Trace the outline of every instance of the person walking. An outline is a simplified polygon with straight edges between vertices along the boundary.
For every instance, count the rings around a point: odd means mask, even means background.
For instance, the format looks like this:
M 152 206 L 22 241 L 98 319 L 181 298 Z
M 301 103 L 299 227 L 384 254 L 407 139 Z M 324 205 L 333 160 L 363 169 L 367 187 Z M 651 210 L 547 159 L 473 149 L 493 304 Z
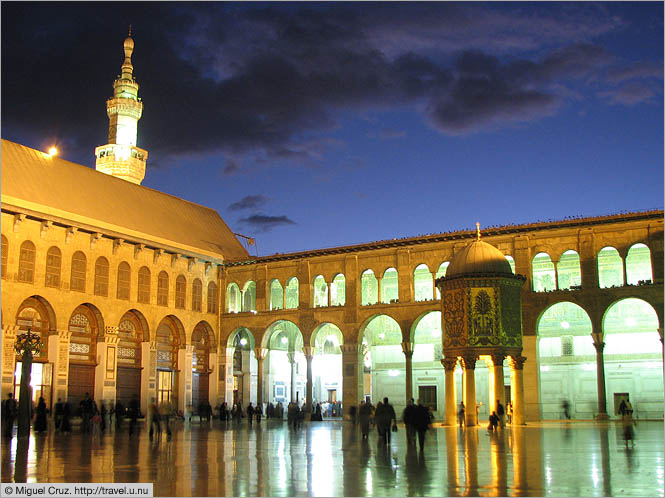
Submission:
M 86 392 L 83 399 L 80 401 L 79 406 L 80 413 L 82 420 L 82 428 L 81 426 L 82 433 L 89 433 L 91 429 L 91 419 L 94 414 L 95 407 L 94 402 L 89 396 L 89 392 Z
M 386 443 L 390 444 L 391 440 L 391 427 L 393 424 L 396 428 L 396 415 L 393 407 L 389 402 L 388 398 L 384 396 L 383 403 L 378 403 L 375 418 L 379 434 L 383 438 Z
M 512 424 L 513 408 L 512 401 L 509 401 L 506 406 L 506 414 L 508 422 L 508 424 Z
M 54 407 L 54 417 L 55 429 L 58 433 L 61 429 L 64 412 L 64 404 L 59 397 Z
M 116 429 L 120 429 L 124 420 L 125 416 L 125 407 L 121 401 L 117 399 L 115 406 L 115 421 Z
M 493 432 L 496 430 L 499 423 L 499 417 L 495 411 L 493 411 L 489 418 L 489 422 L 488 429 L 489 432 Z
M 249 402 L 246 412 L 247 412 L 247 416 L 249 425 L 251 428 L 254 415 L 255 411 L 253 406 L 251 402 Z
M 421 452 L 424 450 L 425 439 L 427 430 L 430 428 L 431 422 L 431 418 L 428 407 L 423 405 L 419 399 L 418 405 L 413 407 L 412 423 L 413 427 L 418 434 L 419 448 Z M 415 446 L 415 441 L 413 443 Z
M 255 408 L 254 412 L 254 416 L 255 414 L 257 424 L 260 424 L 263 413 L 262 408 L 262 404 L 259 403 Z
M 499 419 L 499 423 L 501 428 L 505 428 L 505 411 L 504 407 L 501 402 L 497 398 L 496 411 L 496 415 L 497 415 Z
M 47 409 L 44 398 L 40 396 L 36 410 L 36 416 L 34 424 L 34 429 L 36 433 L 41 433 L 47 430 Z
M 67 433 L 71 432 L 71 424 L 70 420 L 71 414 L 71 406 L 69 402 L 64 402 L 63 410 L 63 414 L 60 428 L 61 432 L 65 432 Z
M 631 444 L 631 448 L 634 448 L 634 430 L 633 428 L 636 424 L 632 416 L 632 409 L 630 410 L 626 410 L 622 416 L 622 426 L 625 443 L 627 449 L 629 440 Z
M 465 425 L 465 410 L 464 403 L 460 401 L 460 406 L 457 414 L 458 418 L 458 423 L 460 427 L 464 427 Z
M 414 399 L 412 397 L 408 402 L 403 412 L 402 418 L 405 425 L 406 439 L 408 445 L 415 445 L 415 435 L 416 431 L 415 422 L 415 418 L 417 407 L 414 403 Z
M 129 433 L 130 437 L 133 434 L 137 424 L 137 420 L 140 413 L 140 409 L 138 400 L 134 397 L 129 404 L 129 414 L 130 420 Z M 124 419 L 124 407 L 121 417 Z M 116 408 L 116 417 L 118 417 L 118 413 Z M 118 424 L 117 427 L 121 427 Z
M 366 400 L 359 406 L 358 417 L 358 422 L 360 426 L 362 438 L 363 440 L 368 439 L 370 424 L 371 413 L 372 409 L 371 404 Z
M 16 418 L 18 410 L 17 402 L 14 398 L 13 393 L 8 393 L 8 397 L 3 403 L 2 407 L 3 429 L 3 436 L 8 437 L 12 437 L 14 422 Z
M 159 410 L 156 404 L 152 403 L 150 407 L 150 424 L 149 437 L 152 441 L 155 427 L 156 427 L 158 436 L 161 436 L 161 422 Z

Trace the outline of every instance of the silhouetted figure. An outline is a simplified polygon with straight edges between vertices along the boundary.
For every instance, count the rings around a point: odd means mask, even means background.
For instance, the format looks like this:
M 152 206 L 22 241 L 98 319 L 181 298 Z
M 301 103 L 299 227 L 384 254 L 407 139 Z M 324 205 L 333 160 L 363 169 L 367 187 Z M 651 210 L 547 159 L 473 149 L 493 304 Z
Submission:
M 464 427 L 466 422 L 465 421 L 465 410 L 464 403 L 460 401 L 460 406 L 458 410 L 457 417 L 458 415 L 458 423 L 460 427 Z
M 626 410 L 622 417 L 622 426 L 625 443 L 626 448 L 628 448 L 628 442 L 630 441 L 632 447 L 634 447 L 634 431 L 633 426 L 636 424 L 632 416 L 632 410 Z
M 503 428 L 505 427 L 505 412 L 504 407 L 501 403 L 500 400 L 497 400 L 496 405 L 496 415 L 498 416 L 499 420 L 500 427 Z
M 62 432 L 71 432 L 71 405 L 69 402 L 65 402 L 63 408 L 63 414 L 62 418 L 61 427 L 60 427 Z
M 561 405 L 566 419 L 570 419 L 569 406 L 570 406 L 568 400 L 563 400 Z
M 36 433 L 41 433 L 47 430 L 47 409 L 44 398 L 40 396 L 36 410 L 36 416 L 34 424 L 34 429 Z
M 379 436 L 383 438 L 386 443 L 391 443 L 391 424 L 396 422 L 396 415 L 393 407 L 389 402 L 388 398 L 384 396 L 383 403 L 378 403 L 375 415 L 375 420 Z
M 156 404 L 154 402 L 150 408 L 151 417 L 150 422 L 149 438 L 152 440 L 153 439 L 154 429 L 156 426 L 158 436 L 161 436 L 161 420 L 159 410 Z
M 15 421 L 18 411 L 18 406 L 16 401 L 14 398 L 13 393 L 9 393 L 7 399 L 3 402 L 2 411 L 3 425 L 4 423 L 3 432 L 3 436 L 8 437 L 12 437 L 14 421 Z
M 499 417 L 495 411 L 493 411 L 489 418 L 489 422 L 488 429 L 489 432 L 493 432 L 497 429 L 499 422 Z
M 415 430 L 418 434 L 419 447 L 421 452 L 425 449 L 424 448 L 426 433 L 430 426 L 431 422 L 431 417 L 428 406 L 423 406 L 419 399 L 418 406 L 410 405 L 413 407 L 412 424 Z M 413 443 L 415 446 L 415 441 Z
M 256 418 L 257 424 L 260 424 L 263 412 L 262 409 L 261 403 L 260 403 L 255 407 L 254 414 Z
M 250 401 L 246 410 L 248 419 L 249 426 L 252 426 L 252 422 L 254 415 L 255 410 L 254 409 L 251 402 Z
M 225 422 L 228 420 L 229 416 L 227 404 L 225 401 L 221 403 L 220 408 L 220 420 Z
M 322 412 L 321 403 L 317 403 L 315 407 L 315 411 L 313 416 L 311 420 L 314 421 L 322 421 Z
M 140 413 L 139 403 L 137 399 L 133 398 L 129 404 L 129 412 L 128 414 L 130 418 L 129 434 L 132 435 L 136 427 L 138 417 Z M 123 413 L 122 417 L 124 418 L 124 407 L 123 409 Z
M 414 403 L 414 399 L 412 397 L 408 402 L 403 412 L 402 417 L 404 424 L 405 424 L 407 444 L 411 444 L 415 445 L 415 436 L 416 430 L 414 422 L 414 418 L 416 414 L 417 407 Z
M 372 411 L 372 407 L 369 401 L 365 400 L 360 406 L 358 412 L 358 422 L 360 426 L 362 437 L 364 439 L 368 439 Z
M 125 417 L 125 408 L 123 404 L 119 399 L 116 403 L 115 408 L 116 428 L 120 428 Z
M 79 409 L 82 421 L 82 425 L 81 429 L 83 433 L 89 433 L 91 429 L 91 419 L 94 414 L 95 406 L 93 400 L 89 397 L 89 393 L 86 392 L 83 399 L 79 402 Z
M 64 414 L 64 404 L 59 397 L 54 407 L 54 413 L 55 431 L 61 431 L 62 422 Z

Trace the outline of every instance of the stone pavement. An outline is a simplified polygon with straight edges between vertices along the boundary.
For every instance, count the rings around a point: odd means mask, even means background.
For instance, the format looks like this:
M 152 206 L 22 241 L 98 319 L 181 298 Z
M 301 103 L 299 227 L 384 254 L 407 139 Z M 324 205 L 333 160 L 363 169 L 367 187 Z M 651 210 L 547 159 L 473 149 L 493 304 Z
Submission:
M 389 446 L 380 443 L 375 430 L 368 441 L 362 441 L 356 428 L 350 422 L 330 421 L 307 423 L 296 433 L 284 423 L 265 419 L 259 426 L 248 427 L 245 421 L 238 426 L 233 423 L 191 424 L 177 423 L 170 441 L 163 435 L 150 441 L 146 428 L 130 437 L 126 430 L 97 436 L 74 434 L 31 435 L 28 449 L 15 438 L 2 440 L 2 482 L 153 482 L 155 496 L 664 496 L 664 427 L 662 421 L 640 422 L 636 430 L 635 449 L 626 449 L 619 424 L 587 421 L 534 423 L 521 427 L 510 427 L 491 435 L 484 426 L 470 429 L 439 427 L 429 431 L 424 452 L 408 447 L 402 425 Z

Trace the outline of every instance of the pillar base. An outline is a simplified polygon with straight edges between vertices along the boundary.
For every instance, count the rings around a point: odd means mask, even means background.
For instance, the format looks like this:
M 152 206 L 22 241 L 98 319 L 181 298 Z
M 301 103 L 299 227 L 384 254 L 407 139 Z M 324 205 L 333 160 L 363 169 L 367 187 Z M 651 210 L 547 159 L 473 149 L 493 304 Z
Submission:
M 600 413 L 596 415 L 595 419 L 598 421 L 604 421 L 609 420 L 609 415 L 606 413 Z

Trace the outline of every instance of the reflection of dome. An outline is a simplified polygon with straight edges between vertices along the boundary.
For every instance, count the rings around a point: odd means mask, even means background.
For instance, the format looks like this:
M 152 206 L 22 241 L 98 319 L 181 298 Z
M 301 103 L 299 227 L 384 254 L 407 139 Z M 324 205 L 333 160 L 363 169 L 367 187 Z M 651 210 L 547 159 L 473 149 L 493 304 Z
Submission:
M 456 276 L 466 274 L 513 274 L 510 264 L 501 251 L 489 244 L 477 239 L 455 255 L 447 269 L 446 277 Z

